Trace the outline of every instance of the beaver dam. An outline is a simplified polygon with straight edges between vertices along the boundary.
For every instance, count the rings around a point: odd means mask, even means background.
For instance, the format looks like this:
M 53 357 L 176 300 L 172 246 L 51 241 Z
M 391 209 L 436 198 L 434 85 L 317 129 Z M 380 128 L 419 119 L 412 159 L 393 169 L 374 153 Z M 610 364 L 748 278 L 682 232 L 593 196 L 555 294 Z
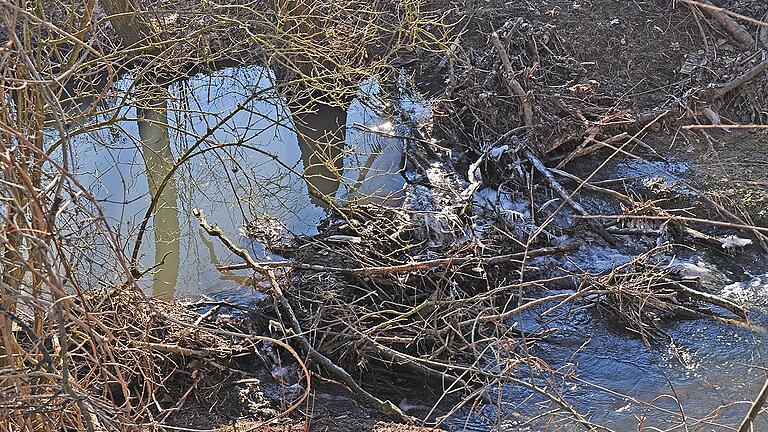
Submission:
M 758 0 L 444 2 L 431 0 L 333 1 L 33 2 L 0 0 L 0 144 L 0 431 L 579 431 L 767 431 L 768 366 L 764 352 L 768 315 L 768 5 Z

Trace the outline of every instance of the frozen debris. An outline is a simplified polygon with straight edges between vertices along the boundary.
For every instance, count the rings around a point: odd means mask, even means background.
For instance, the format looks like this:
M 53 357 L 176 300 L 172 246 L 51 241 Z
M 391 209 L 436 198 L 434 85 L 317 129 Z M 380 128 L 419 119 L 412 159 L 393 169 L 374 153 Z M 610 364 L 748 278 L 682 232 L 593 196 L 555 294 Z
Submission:
M 490 155 L 493 159 L 498 161 L 504 153 L 505 153 L 509 150 L 509 146 L 507 145 L 502 145 L 504 146 L 495 147 L 490 150 Z
M 332 235 L 325 238 L 326 241 L 332 242 L 347 243 L 360 244 L 362 241 L 361 237 L 345 235 Z
M 501 220 L 507 227 L 512 228 L 513 233 L 516 237 L 525 238 L 532 232 L 538 229 L 538 226 L 533 223 L 529 206 L 529 201 L 525 198 L 497 191 L 491 188 L 484 188 L 479 190 L 474 194 L 473 201 L 473 210 L 479 217 L 475 219 L 475 233 L 482 232 L 490 225 Z
M 482 185 L 482 175 L 480 167 L 484 159 L 485 153 L 478 158 L 478 160 L 469 166 L 467 174 L 467 178 L 469 181 L 469 185 L 464 189 L 460 195 L 462 199 L 467 200 L 472 198 L 472 197 Z
M 597 273 L 607 272 L 619 266 L 623 265 L 632 261 L 632 256 L 624 253 L 619 249 L 610 247 L 595 245 L 582 248 L 568 255 L 568 262 L 563 264 L 563 268 L 569 271 Z M 566 237 L 561 236 L 557 240 L 558 243 L 568 241 Z
M 402 399 L 398 405 L 401 410 L 406 413 L 412 413 L 419 410 L 430 410 L 431 406 L 420 405 L 411 403 L 406 399 Z
M 694 278 L 698 279 L 702 286 L 709 291 L 718 291 L 726 284 L 732 282 L 715 264 L 699 256 L 687 258 L 673 258 L 667 268 L 673 273 L 681 277 Z
M 423 185 L 416 184 L 407 189 L 406 198 L 403 207 L 408 210 L 416 212 L 429 211 L 434 211 L 435 207 L 432 201 L 432 196 L 433 194 L 431 189 Z
M 721 247 L 727 251 L 732 252 L 739 248 L 742 248 L 752 244 L 752 240 L 742 238 L 732 235 L 731 235 L 717 239 L 722 243 Z
M 418 184 L 426 180 L 426 176 L 420 173 L 413 171 L 408 170 L 404 174 L 405 176 L 408 181 L 412 184 Z
M 679 262 L 675 259 L 670 267 L 681 276 L 686 277 L 695 277 L 699 278 L 712 276 L 715 267 L 699 259 L 695 262 Z
M 370 127 L 371 131 L 380 133 L 388 135 L 394 135 L 395 131 L 395 126 L 393 122 L 389 121 L 386 121 L 381 124 Z
M 283 384 L 285 384 L 290 376 L 290 369 L 286 367 L 274 366 L 271 372 L 274 379 Z
M 727 298 L 747 304 L 765 304 L 768 300 L 768 274 L 762 274 L 753 276 L 749 274 L 749 278 L 742 281 L 734 282 L 723 287 L 721 294 Z
M 481 172 L 479 168 L 482 163 L 484 158 L 481 156 L 477 161 L 470 165 L 467 175 L 469 181 L 471 185 L 477 184 L 482 182 L 482 176 Z
M 540 212 L 542 211 L 551 205 L 556 203 L 560 201 L 562 199 L 558 198 L 554 198 L 552 199 L 547 201 L 540 206 L 538 210 Z
M 423 229 L 422 237 L 428 239 L 431 246 L 444 246 L 452 244 L 465 235 L 464 228 L 461 221 L 451 208 L 444 208 L 440 211 L 436 212 L 427 212 L 421 213 L 415 216 L 416 219 L 421 219 L 421 225 Z

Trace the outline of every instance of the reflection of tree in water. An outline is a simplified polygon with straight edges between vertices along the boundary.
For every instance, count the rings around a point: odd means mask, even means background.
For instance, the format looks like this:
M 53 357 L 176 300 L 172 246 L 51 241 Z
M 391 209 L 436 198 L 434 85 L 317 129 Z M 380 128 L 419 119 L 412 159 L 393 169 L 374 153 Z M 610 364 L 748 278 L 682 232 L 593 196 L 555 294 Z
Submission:
M 153 216 L 153 225 L 155 240 L 155 265 L 159 265 L 154 275 L 152 294 L 156 297 L 166 299 L 172 298 L 180 267 L 180 235 L 179 212 L 177 204 L 178 191 L 175 180 L 171 179 L 161 191 Z M 172 168 L 174 159 L 171 149 L 168 131 L 168 99 L 158 99 L 147 103 L 145 107 L 137 108 L 139 134 L 142 144 L 142 154 L 145 162 L 150 195 L 152 197 L 157 195 L 158 186 Z
M 341 105 L 333 102 L 326 103 L 321 99 L 302 104 L 291 103 L 292 119 L 301 153 L 304 177 L 312 203 L 328 211 L 334 201 L 365 203 L 395 203 L 400 197 L 403 178 L 399 174 L 402 169 L 403 145 L 399 138 L 388 136 L 394 126 L 390 120 L 369 128 L 356 124 L 363 133 L 359 136 L 348 134 L 347 123 L 353 104 L 351 100 Z M 372 88 L 363 86 L 360 90 L 363 94 L 360 100 L 363 110 L 371 109 L 376 113 L 374 117 L 378 122 L 392 115 L 377 94 L 367 92 Z M 338 195 L 341 186 L 345 191 L 343 198 Z M 363 115 L 362 122 L 371 122 Z M 371 103 L 379 104 L 379 108 L 374 108 Z
M 169 105 L 167 97 L 152 100 L 137 108 L 139 137 L 141 141 L 141 152 L 145 164 L 150 199 L 157 196 L 157 203 L 152 215 L 152 223 L 154 234 L 154 277 L 152 287 L 153 296 L 166 299 L 173 297 L 180 269 L 180 228 L 178 200 L 178 187 L 173 177 L 160 192 L 158 188 L 163 179 L 173 168 L 174 158 L 169 135 Z M 304 176 L 311 203 L 327 209 L 337 193 L 342 180 L 344 147 L 347 112 L 346 108 L 314 103 L 312 108 L 297 105 L 292 116 L 304 170 Z M 231 190 L 233 200 L 239 201 L 238 191 Z M 169 96 L 167 90 L 157 87 L 156 91 Z M 186 132 L 191 133 L 193 129 L 188 123 Z M 258 180 L 249 186 L 259 188 Z
M 292 117 L 296 131 L 303 164 L 304 177 L 306 182 L 311 202 L 322 208 L 327 208 L 337 193 L 341 183 L 344 166 L 343 152 L 345 144 L 347 113 L 347 107 L 325 105 L 321 103 L 313 103 L 310 108 L 304 107 L 295 107 Z

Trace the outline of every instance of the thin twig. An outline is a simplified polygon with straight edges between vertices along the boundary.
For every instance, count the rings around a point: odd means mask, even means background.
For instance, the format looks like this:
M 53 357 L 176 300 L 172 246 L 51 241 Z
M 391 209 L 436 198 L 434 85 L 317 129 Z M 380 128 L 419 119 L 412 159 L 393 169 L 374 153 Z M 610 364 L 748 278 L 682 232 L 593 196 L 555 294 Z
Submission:
M 752 429 L 752 425 L 754 420 L 764 405 L 768 397 L 768 378 L 766 378 L 762 388 L 756 398 L 751 405 L 737 432 L 750 432 Z
M 490 39 L 501 60 L 504 67 L 504 74 L 508 86 L 511 92 L 516 96 L 520 98 L 524 116 L 524 121 L 526 126 L 533 126 L 533 118 L 534 114 L 532 104 L 530 98 L 530 94 L 526 93 L 519 81 L 515 77 L 514 69 L 512 67 L 508 54 L 501 44 L 497 32 L 492 32 Z

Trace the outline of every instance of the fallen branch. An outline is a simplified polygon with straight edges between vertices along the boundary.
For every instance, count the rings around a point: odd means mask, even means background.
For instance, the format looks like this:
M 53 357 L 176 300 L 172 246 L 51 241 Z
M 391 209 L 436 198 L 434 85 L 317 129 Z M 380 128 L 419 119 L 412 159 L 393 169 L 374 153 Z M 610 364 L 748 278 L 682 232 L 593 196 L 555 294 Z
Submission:
M 748 30 L 734 19 L 723 9 L 715 6 L 708 0 L 700 0 L 700 5 L 703 9 L 720 23 L 734 38 L 738 42 L 748 48 L 755 46 L 755 41 Z
M 752 429 L 752 424 L 754 420 L 761 410 L 765 403 L 768 398 L 768 377 L 764 384 L 757 397 L 751 405 L 737 432 L 750 432 Z
M 587 217 L 586 221 L 590 228 L 598 234 L 602 238 L 611 245 L 617 244 L 616 239 L 607 232 L 604 226 L 595 219 L 589 218 L 589 214 L 582 206 L 572 199 L 571 195 L 560 185 L 546 166 L 529 149 L 525 149 L 525 155 L 537 170 L 545 177 L 551 188 L 563 198 L 569 206 L 582 216 Z
M 390 401 L 377 398 L 365 390 L 342 368 L 333 363 L 330 359 L 315 349 L 306 337 L 293 309 L 281 289 L 273 270 L 262 266 L 252 257 L 248 251 L 235 245 L 218 226 L 209 224 L 201 210 L 195 209 L 193 213 L 200 221 L 200 226 L 210 235 L 217 238 L 232 252 L 240 257 L 255 271 L 267 277 L 271 287 L 272 293 L 277 301 L 280 309 L 287 317 L 291 329 L 287 329 L 286 334 L 296 339 L 310 358 L 325 369 L 336 379 L 345 385 L 356 399 L 363 403 L 376 409 L 385 414 L 396 416 L 406 421 L 413 420 Z
M 625 195 L 613 190 L 594 185 L 585 181 L 579 177 L 564 171 L 553 168 L 549 170 L 555 174 L 578 183 L 581 188 L 610 196 L 626 204 L 631 204 L 632 200 Z
M 273 292 L 280 304 L 280 308 L 288 315 L 294 329 L 285 332 L 290 336 L 295 338 L 313 361 L 320 365 L 339 381 L 345 385 L 352 394 L 354 398 L 363 403 L 374 408 L 383 413 L 389 415 L 393 415 L 405 421 L 411 421 L 411 418 L 400 410 L 397 405 L 388 400 L 382 400 L 374 396 L 365 390 L 342 368 L 333 363 L 330 359 L 315 349 L 303 334 L 300 325 L 296 316 L 287 300 L 284 296 L 274 276 L 273 272 L 269 271 L 271 277 Z
M 727 9 L 715 6 L 708 0 L 697 1 L 695 0 L 679 0 L 685 3 L 691 5 L 695 5 L 712 12 L 716 12 L 720 13 L 745 21 L 749 22 L 758 26 L 759 27 L 768 27 L 768 22 L 763 21 L 744 15 L 731 11 Z
M 391 266 L 381 266 L 354 268 L 344 268 L 332 267 L 287 261 L 247 263 L 217 267 L 221 270 L 240 270 L 254 267 L 254 265 L 263 268 L 285 267 L 294 269 L 320 272 L 341 273 L 359 276 L 404 273 L 408 273 L 420 270 L 429 270 L 435 268 L 468 265 L 496 265 L 519 261 L 524 259 L 565 253 L 577 250 L 581 245 L 577 243 L 571 243 L 562 246 L 548 247 L 517 253 L 488 257 L 454 257 L 423 261 Z
M 747 313 L 745 309 L 739 305 L 723 297 L 711 294 L 690 288 L 683 284 L 675 281 L 669 281 L 673 286 L 685 294 L 693 298 L 709 304 L 719 306 L 729 311 L 743 319 L 747 319 Z
M 457 324 L 455 328 L 449 326 L 444 328 L 438 333 L 441 337 L 445 337 L 450 331 L 454 331 L 466 327 L 477 327 L 478 324 L 486 322 L 504 322 L 510 318 L 534 307 L 554 301 L 568 299 L 573 299 L 590 294 L 589 290 L 586 290 L 575 293 L 569 293 L 557 294 L 530 301 L 517 307 L 502 313 L 491 315 L 486 315 L 463 321 Z
M 699 195 L 714 207 L 721 215 L 724 214 L 737 223 L 733 225 L 737 225 L 749 226 L 742 218 L 726 208 L 718 202 L 711 198 L 708 194 L 704 193 Z M 768 252 L 768 236 L 764 233 L 768 231 L 760 227 L 752 226 L 750 229 L 757 239 L 758 243 L 765 252 Z
M 153 343 L 135 340 L 129 342 L 136 347 L 139 348 L 166 354 L 172 354 L 190 357 L 202 358 L 202 359 L 215 357 L 219 357 L 223 355 L 229 355 L 236 354 L 236 352 L 230 351 L 225 351 L 214 349 L 195 349 L 182 347 L 176 344 L 160 343 Z
M 719 239 L 702 232 L 689 227 L 685 227 L 684 232 L 695 240 L 708 245 L 720 248 L 724 247 L 723 246 L 723 242 Z
M 768 58 L 752 68 L 748 71 L 725 84 L 715 89 L 712 97 L 715 99 L 721 98 L 730 92 L 755 78 L 768 69 Z
M 516 80 L 514 70 L 510 62 L 508 53 L 506 51 L 502 46 L 497 33 L 493 32 L 490 37 L 490 39 L 501 60 L 505 70 L 504 74 L 510 91 L 516 96 L 520 98 L 524 116 L 524 121 L 526 126 L 533 126 L 533 109 L 529 94 L 525 91 L 520 83 Z

